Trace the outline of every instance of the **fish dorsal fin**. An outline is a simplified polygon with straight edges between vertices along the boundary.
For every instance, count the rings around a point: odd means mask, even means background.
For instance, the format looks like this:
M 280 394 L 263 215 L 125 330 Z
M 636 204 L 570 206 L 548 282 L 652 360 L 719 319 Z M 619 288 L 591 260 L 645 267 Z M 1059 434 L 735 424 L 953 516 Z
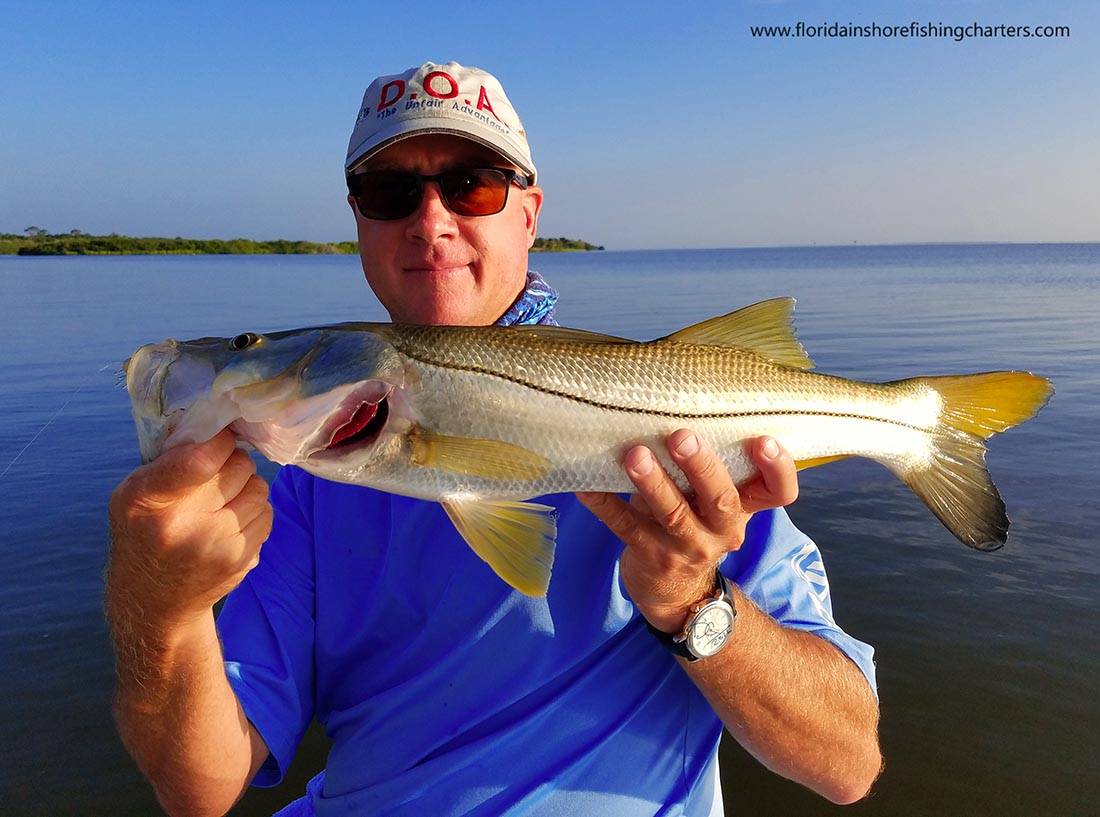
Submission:
M 627 344 L 636 342 L 630 340 L 608 335 L 583 330 L 551 325 L 514 325 L 509 327 L 509 330 L 519 331 L 535 335 L 547 340 L 571 343 L 600 344 Z
M 555 511 L 551 506 L 527 502 L 501 501 L 464 501 L 451 500 L 440 503 L 465 541 L 503 580 L 520 592 L 530 596 L 546 596 L 553 563 L 556 531 Z
M 792 315 L 795 299 L 787 297 L 767 300 L 743 308 L 737 311 L 692 325 L 659 340 L 693 344 L 731 347 L 756 353 L 774 362 L 801 369 L 811 369 L 815 365 L 796 338 L 792 323 Z

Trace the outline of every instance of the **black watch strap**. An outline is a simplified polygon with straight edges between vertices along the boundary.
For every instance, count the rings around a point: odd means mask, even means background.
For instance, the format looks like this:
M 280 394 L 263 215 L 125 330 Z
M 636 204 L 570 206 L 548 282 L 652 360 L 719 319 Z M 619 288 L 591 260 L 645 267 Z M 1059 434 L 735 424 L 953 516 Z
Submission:
M 696 605 L 685 624 L 685 629 L 678 634 L 671 634 L 656 628 L 649 621 L 644 619 L 648 631 L 667 649 L 674 655 L 685 659 L 691 662 L 697 661 L 700 657 L 691 652 L 687 645 L 686 638 L 687 628 L 701 606 L 714 599 L 721 599 L 726 601 L 732 608 L 734 603 L 731 585 L 719 567 L 715 569 L 717 590 L 714 596 L 708 598 Z

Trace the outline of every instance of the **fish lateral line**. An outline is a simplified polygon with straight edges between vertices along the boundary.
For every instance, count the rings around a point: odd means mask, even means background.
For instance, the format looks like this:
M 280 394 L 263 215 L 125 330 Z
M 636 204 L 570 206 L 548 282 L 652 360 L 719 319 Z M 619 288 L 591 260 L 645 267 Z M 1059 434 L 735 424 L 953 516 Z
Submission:
M 446 370 L 490 377 L 522 386 L 539 393 L 600 409 L 632 414 L 694 420 L 805 416 L 810 417 L 829 417 L 839 419 L 851 419 L 883 423 L 929 434 L 933 429 L 894 419 L 841 411 L 790 409 L 765 409 L 746 411 L 714 412 L 678 412 L 630 406 L 598 401 L 565 391 L 550 388 L 499 371 L 481 367 L 444 363 L 403 351 L 408 358 L 422 364 Z

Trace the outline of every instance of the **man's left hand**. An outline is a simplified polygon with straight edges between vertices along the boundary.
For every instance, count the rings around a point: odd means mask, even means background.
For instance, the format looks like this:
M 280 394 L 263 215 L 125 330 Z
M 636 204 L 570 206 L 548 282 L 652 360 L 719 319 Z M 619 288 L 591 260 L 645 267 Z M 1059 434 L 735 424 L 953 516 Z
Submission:
M 746 443 L 747 451 L 760 473 L 738 489 L 718 455 L 694 432 L 683 428 L 671 434 L 666 443 L 671 457 L 686 475 L 693 497 L 685 496 L 646 446 L 635 446 L 624 457 L 624 468 L 638 491 L 629 503 L 611 493 L 578 493 L 578 498 L 626 544 L 620 563 L 623 582 L 637 608 L 654 627 L 672 633 L 680 630 L 692 605 L 714 592 L 714 568 L 725 554 L 742 546 L 748 521 L 756 511 L 789 505 L 799 494 L 794 460 L 773 438 L 761 437 Z

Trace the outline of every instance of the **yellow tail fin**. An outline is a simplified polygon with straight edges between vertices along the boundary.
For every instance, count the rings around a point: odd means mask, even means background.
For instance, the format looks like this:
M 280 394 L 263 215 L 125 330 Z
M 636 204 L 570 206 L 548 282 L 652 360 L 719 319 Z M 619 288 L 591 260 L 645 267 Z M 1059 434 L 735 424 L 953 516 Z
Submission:
M 1005 544 L 1009 524 L 1004 504 L 986 466 L 984 440 L 1032 417 L 1045 405 L 1053 392 L 1053 385 L 1047 380 L 1027 372 L 993 372 L 982 374 L 917 378 L 913 381 L 935 389 L 943 399 L 940 428 L 933 434 L 933 460 L 924 468 L 899 475 L 954 535 L 969 546 L 981 550 L 994 550 Z
M 996 433 L 1002 432 L 1031 418 L 1047 403 L 1053 392 L 1053 387 L 1049 380 L 1027 372 L 1010 371 L 956 376 L 926 377 L 916 379 L 934 388 L 944 399 L 943 422 L 955 430 L 986 439 Z

